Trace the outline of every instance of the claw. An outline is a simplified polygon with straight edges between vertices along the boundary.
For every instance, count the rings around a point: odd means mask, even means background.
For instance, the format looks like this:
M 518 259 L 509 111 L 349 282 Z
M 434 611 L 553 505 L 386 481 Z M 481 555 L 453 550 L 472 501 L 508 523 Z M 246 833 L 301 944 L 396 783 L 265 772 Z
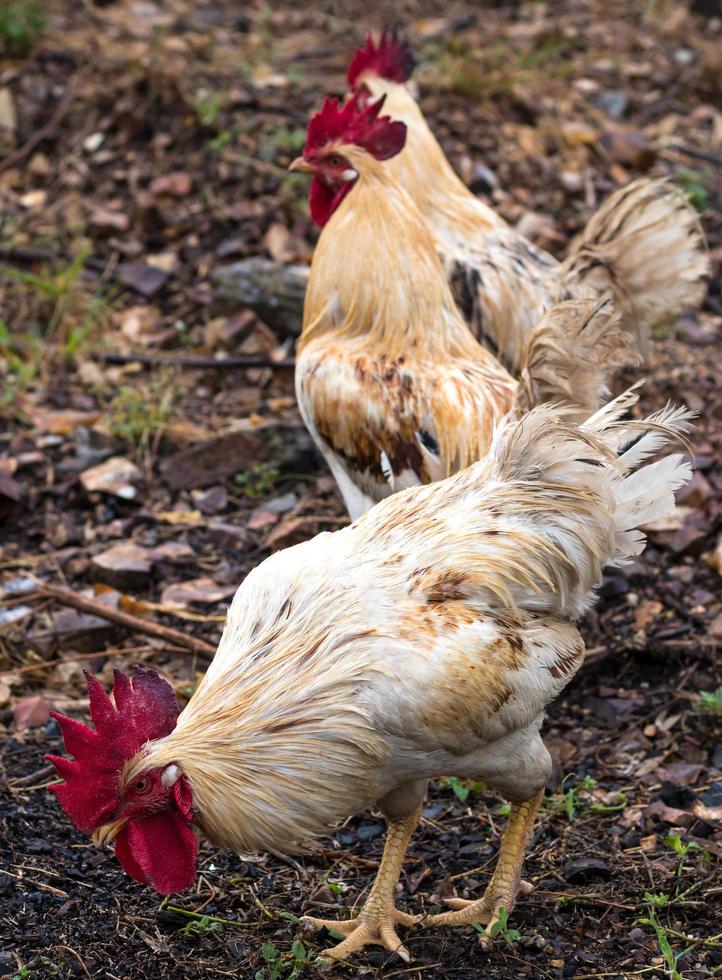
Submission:
M 406 963 L 410 962 L 412 956 L 396 932 L 395 925 L 412 926 L 420 918 L 393 908 L 386 912 L 364 918 L 364 912 L 356 919 L 338 920 L 322 919 L 310 916 L 303 916 L 300 921 L 302 926 L 318 929 L 325 928 L 332 932 L 340 933 L 345 938 L 337 945 L 323 951 L 320 956 L 336 960 L 344 960 L 368 945 L 378 945 L 397 955 Z

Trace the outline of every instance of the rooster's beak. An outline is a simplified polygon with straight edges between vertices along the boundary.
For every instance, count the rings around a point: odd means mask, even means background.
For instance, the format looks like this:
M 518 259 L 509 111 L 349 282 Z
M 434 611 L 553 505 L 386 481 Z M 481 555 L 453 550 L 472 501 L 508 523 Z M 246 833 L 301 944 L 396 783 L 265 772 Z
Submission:
M 316 168 L 302 156 L 299 156 L 290 163 L 289 167 L 289 171 L 297 172 L 314 173 Z
M 129 819 L 125 817 L 115 821 L 104 825 L 99 828 L 93 833 L 92 838 L 94 844 L 99 847 L 107 843 L 111 843 L 123 828 Z

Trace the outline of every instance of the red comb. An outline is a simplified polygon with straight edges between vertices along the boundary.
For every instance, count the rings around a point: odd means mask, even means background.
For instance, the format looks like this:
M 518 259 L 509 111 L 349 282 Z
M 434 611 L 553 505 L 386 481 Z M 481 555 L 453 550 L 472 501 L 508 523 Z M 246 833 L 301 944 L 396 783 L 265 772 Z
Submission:
M 309 124 L 304 152 L 304 157 L 334 141 L 356 144 L 366 150 L 378 160 L 385 160 L 397 154 L 404 146 L 406 135 L 405 123 L 391 120 L 390 116 L 379 116 L 385 97 L 363 109 L 355 98 L 351 98 L 342 106 L 334 99 L 327 97 L 321 110 L 313 116 Z
M 98 680 L 86 671 L 90 712 L 96 731 L 82 723 L 56 712 L 50 712 L 59 724 L 66 748 L 75 761 L 52 755 L 46 756 L 66 782 L 50 787 L 79 831 L 89 832 L 101 824 L 104 818 L 111 816 L 117 804 L 117 782 L 123 765 L 136 754 L 144 743 L 168 735 L 175 727 L 179 711 L 176 697 L 170 685 L 152 668 L 136 667 L 131 679 L 120 671 L 114 671 L 113 701 Z
M 353 90 L 360 75 L 367 72 L 390 81 L 402 83 L 410 78 L 417 63 L 408 43 L 397 31 L 397 29 L 383 31 L 377 44 L 371 35 L 367 37 L 365 45 L 357 50 L 349 66 L 347 76 L 349 85 Z

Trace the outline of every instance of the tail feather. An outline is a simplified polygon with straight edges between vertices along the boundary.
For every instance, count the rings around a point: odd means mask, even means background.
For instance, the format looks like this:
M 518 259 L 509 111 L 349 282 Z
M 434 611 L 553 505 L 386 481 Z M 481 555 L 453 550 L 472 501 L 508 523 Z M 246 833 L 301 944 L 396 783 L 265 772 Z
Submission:
M 580 419 L 596 411 L 608 395 L 608 383 L 616 367 L 633 362 L 636 358 L 632 348 L 632 338 L 622 327 L 608 294 L 600 299 L 586 299 L 561 302 L 549 310 L 530 336 L 525 347 L 515 405 L 517 414 L 522 414 L 543 403 L 557 403 L 576 408 Z
M 674 316 L 686 305 L 698 305 L 703 298 L 709 265 L 704 236 L 698 215 L 682 191 L 666 180 L 641 178 L 611 195 L 572 243 L 569 254 L 562 267 L 562 282 L 568 289 L 581 282 L 599 292 L 611 289 L 616 304 L 624 316 L 624 325 L 635 334 L 642 352 L 647 352 L 651 327 L 656 323 Z
M 506 529 L 489 546 L 496 554 L 492 568 L 506 568 L 505 561 L 522 562 L 528 575 L 538 584 L 532 589 L 521 576 L 494 589 L 498 597 L 505 590 L 507 604 L 513 608 L 577 618 L 591 603 L 604 566 L 622 566 L 642 551 L 646 540 L 641 527 L 674 511 L 674 491 L 690 478 L 691 467 L 681 454 L 671 454 L 649 463 L 650 457 L 675 440 L 685 442 L 693 412 L 670 406 L 646 419 L 628 420 L 624 414 L 638 400 L 634 390 L 627 391 L 580 425 L 570 421 L 572 410 L 542 405 L 517 422 L 508 418 L 500 427 L 484 466 L 485 488 Z M 489 588 L 489 566 L 484 571 L 484 581 Z M 620 453 L 631 437 L 637 441 Z M 520 540 L 517 529 L 524 527 L 524 536 Z

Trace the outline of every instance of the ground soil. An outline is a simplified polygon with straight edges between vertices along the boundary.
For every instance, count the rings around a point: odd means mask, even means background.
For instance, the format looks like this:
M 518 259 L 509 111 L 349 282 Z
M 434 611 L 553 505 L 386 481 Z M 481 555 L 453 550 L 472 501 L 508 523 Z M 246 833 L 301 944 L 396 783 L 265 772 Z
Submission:
M 656 335 L 647 367 L 624 372 L 616 387 L 646 375 L 642 407 L 649 411 L 672 399 L 698 410 L 695 480 L 677 522 L 653 532 L 642 560 L 605 578 L 599 603 L 583 624 L 590 660 L 549 713 L 544 732 L 556 765 L 529 851 L 525 873 L 535 888 L 514 910 L 511 934 L 487 953 L 470 930 L 416 931 L 408 937 L 412 965 L 373 949 L 353 962 L 358 973 L 430 979 L 672 976 L 666 941 L 685 979 L 722 974 L 722 715 L 700 704 L 700 693 L 720 687 L 721 576 L 714 557 L 722 524 L 722 305 L 719 270 L 722 242 L 722 134 L 719 8 L 713 3 L 430 4 L 408 0 L 370 16 L 365 4 L 107 3 L 48 3 L 45 30 L 23 51 L 0 55 L 0 94 L 7 92 L 0 132 L 0 315 L 0 661 L 0 975 L 23 977 L 312 977 L 344 975 L 344 966 L 324 972 L 312 962 L 325 937 L 300 937 L 310 963 L 300 963 L 294 918 L 306 912 L 339 917 L 368 890 L 383 846 L 383 823 L 374 813 L 356 816 L 307 856 L 231 855 L 203 845 L 196 891 L 167 902 L 125 876 L 110 851 L 98 851 L 71 826 L 46 788 L 53 777 L 42 756 L 62 749 L 48 706 L 85 716 L 82 668 L 88 666 L 107 682 L 113 667 L 154 662 L 186 697 L 204 668 L 205 659 L 174 644 L 82 617 L 20 581 L 31 573 L 215 643 L 232 588 L 270 551 L 343 523 L 343 508 L 321 460 L 309 452 L 298 426 L 290 367 L 183 368 L 179 355 L 257 354 L 271 364 L 293 352 L 249 311 L 218 308 L 213 272 L 230 259 L 262 254 L 284 261 L 307 261 L 316 236 L 303 201 L 307 187 L 284 169 L 298 151 L 309 111 L 329 92 L 340 93 L 350 50 L 387 13 L 409 26 L 419 58 L 420 103 L 464 179 L 537 242 L 558 254 L 609 190 L 646 171 L 674 175 L 701 208 L 712 253 L 713 278 L 705 305 Z M 400 906 L 429 911 L 444 895 L 479 895 L 494 864 L 504 806 L 478 786 L 440 780 L 433 786 L 404 868 Z M 236 468 L 217 465 L 209 485 L 196 468 L 186 487 L 178 486 L 179 452 L 231 430 L 239 419 L 277 423 L 287 453 L 245 447 Z M 90 467 L 119 455 L 136 464 L 134 497 L 93 491 L 80 478 Z M 142 550 L 139 567 L 114 559 L 99 569 L 96 557 L 128 541 Z M 138 351 L 158 363 L 148 368 L 132 359 Z M 194 595 L 166 590 L 191 581 Z

